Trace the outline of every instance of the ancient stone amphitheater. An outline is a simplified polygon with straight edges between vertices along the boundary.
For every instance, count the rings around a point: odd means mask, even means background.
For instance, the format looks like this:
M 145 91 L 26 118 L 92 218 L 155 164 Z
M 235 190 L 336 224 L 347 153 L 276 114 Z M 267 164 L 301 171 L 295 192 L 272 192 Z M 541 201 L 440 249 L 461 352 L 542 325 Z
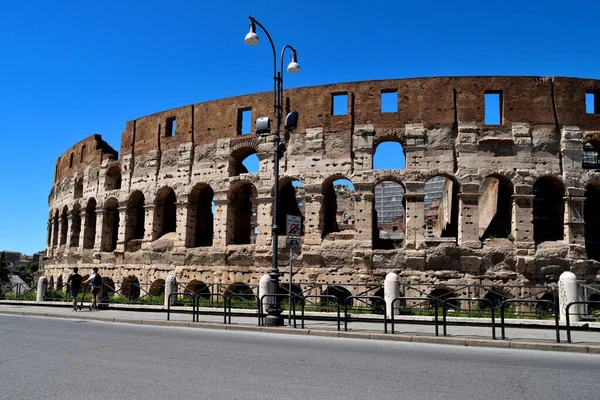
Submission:
M 377 292 L 388 272 L 396 272 L 404 284 L 430 284 L 430 289 L 451 291 L 458 285 L 488 287 L 510 286 L 521 287 L 516 295 L 539 292 L 566 270 L 572 270 L 582 282 L 595 283 L 600 265 L 600 80 L 538 77 L 444 77 L 353 82 L 285 90 L 284 111 L 297 110 L 300 116 L 297 129 L 285 133 L 281 164 L 279 220 L 283 226 L 286 214 L 302 215 L 301 249 L 294 253 L 294 290 L 319 294 L 331 289 L 353 294 Z M 127 121 L 118 153 L 98 135 L 89 136 L 67 150 L 56 162 L 54 184 L 50 192 L 46 268 L 51 285 L 62 285 L 74 265 L 86 270 L 98 265 L 106 282 L 117 290 L 131 283 L 160 286 L 171 273 L 181 282 L 214 291 L 232 287 L 253 287 L 271 267 L 271 214 L 274 185 L 272 136 L 260 137 L 253 133 L 255 118 L 272 115 L 273 93 L 266 92 L 190 105 Z M 389 181 L 399 184 L 400 210 L 393 233 L 376 217 L 375 188 Z M 374 170 L 372 158 L 383 142 L 398 142 L 407 162 L 403 169 Z M 288 279 L 288 250 L 280 239 L 280 265 L 283 283 Z M 250 174 L 241 162 L 252 153 L 259 157 L 259 171 Z M 432 204 L 426 183 L 435 177 L 442 184 Z M 388 110 L 382 110 L 382 97 L 393 98 Z M 342 178 L 353 183 L 342 187 L 333 183 Z M 498 121 L 489 121 L 487 114 L 497 114 Z

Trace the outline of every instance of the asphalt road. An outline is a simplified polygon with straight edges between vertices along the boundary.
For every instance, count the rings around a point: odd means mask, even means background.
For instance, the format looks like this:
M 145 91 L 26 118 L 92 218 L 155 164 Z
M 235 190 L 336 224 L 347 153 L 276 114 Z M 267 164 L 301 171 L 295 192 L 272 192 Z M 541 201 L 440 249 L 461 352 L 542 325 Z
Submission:
M 600 355 L 434 345 L 410 343 L 167 327 L 154 327 L 80 320 L 0 315 L 0 399 L 220 399 L 372 399 L 395 398 L 404 400 L 421 399 L 528 399 L 600 399 Z

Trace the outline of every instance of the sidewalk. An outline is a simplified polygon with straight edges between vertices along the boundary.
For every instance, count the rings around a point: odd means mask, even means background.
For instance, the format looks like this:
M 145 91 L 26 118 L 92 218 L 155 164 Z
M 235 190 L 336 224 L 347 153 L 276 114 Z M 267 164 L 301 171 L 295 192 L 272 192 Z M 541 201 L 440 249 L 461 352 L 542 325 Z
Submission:
M 313 319 L 327 314 L 315 313 L 308 315 L 302 330 L 300 314 L 296 315 L 297 328 L 288 325 L 288 315 L 284 314 L 285 319 L 283 327 L 270 327 L 258 326 L 258 319 L 254 311 L 235 310 L 231 318 L 231 324 L 225 324 L 223 315 L 208 313 L 215 310 L 200 309 L 199 322 L 192 322 L 192 313 L 181 313 L 179 307 L 173 308 L 168 322 L 166 309 L 157 306 L 121 305 L 98 311 L 90 311 L 86 308 L 74 313 L 69 303 L 0 301 L 0 314 L 82 319 L 159 326 L 169 326 L 232 330 L 242 330 L 305 335 L 384 340 L 506 348 L 559 351 L 600 354 L 600 323 L 574 323 L 572 331 L 572 344 L 566 343 L 567 338 L 566 329 L 561 326 L 560 333 L 561 343 L 556 343 L 556 332 L 552 321 L 540 320 L 506 320 L 505 332 L 507 340 L 501 340 L 500 318 L 496 320 L 496 340 L 492 340 L 492 327 L 489 319 L 469 319 L 469 326 L 464 325 L 465 318 L 448 318 L 447 336 L 443 337 L 443 329 L 440 316 L 439 327 L 439 336 L 435 336 L 435 328 L 432 317 L 415 317 L 405 316 L 395 317 L 395 333 L 391 334 L 391 324 L 388 320 L 388 334 L 384 333 L 383 316 L 378 316 L 379 322 L 364 321 L 365 315 L 352 315 L 358 320 L 348 321 L 348 332 L 344 331 L 343 313 L 342 312 L 341 331 L 337 332 L 337 321 L 331 320 Z

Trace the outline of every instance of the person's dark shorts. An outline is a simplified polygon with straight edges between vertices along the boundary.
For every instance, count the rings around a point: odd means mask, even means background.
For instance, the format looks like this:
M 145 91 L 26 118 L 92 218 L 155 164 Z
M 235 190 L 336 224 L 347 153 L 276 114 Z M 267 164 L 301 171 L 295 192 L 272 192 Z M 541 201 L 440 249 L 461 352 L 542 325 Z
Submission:
M 71 297 L 77 297 L 79 293 L 79 290 L 77 290 L 71 289 L 70 292 L 71 293 Z
M 92 290 L 92 294 L 95 295 L 96 295 L 100 292 L 100 288 L 93 288 Z

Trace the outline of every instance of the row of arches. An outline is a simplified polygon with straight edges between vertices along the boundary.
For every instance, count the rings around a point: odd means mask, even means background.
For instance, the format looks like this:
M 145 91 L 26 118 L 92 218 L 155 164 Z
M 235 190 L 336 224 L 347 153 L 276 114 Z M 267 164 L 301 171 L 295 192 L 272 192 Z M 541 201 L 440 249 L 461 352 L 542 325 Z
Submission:
M 177 196 L 172 188 L 164 187 L 157 192 L 153 202 L 149 203 L 142 192 L 134 191 L 126 201 L 123 214 L 116 198 L 110 197 L 98 210 L 95 198 L 90 198 L 84 208 L 76 203 L 70 212 L 66 205 L 61 212 L 55 210 L 49 233 L 49 246 L 66 245 L 77 248 L 81 239 L 84 250 L 94 248 L 96 240 L 100 240 L 99 246 L 102 251 L 114 251 L 119 241 L 119 225 L 124 224 L 125 251 L 137 251 L 143 240 L 155 240 L 166 234 L 177 231 Z M 406 208 L 405 189 L 401 180 L 389 178 L 380 182 L 374 187 L 372 204 L 373 248 L 386 249 L 397 247 L 403 243 L 406 226 Z M 495 173 L 483 179 L 479 188 L 479 237 L 481 241 L 491 238 L 508 238 L 513 240 L 513 198 L 514 190 L 511 180 Z M 435 176 L 426 181 L 423 201 L 425 237 L 445 237 L 456 238 L 458 234 L 458 213 L 460 185 L 452 176 Z M 561 181 L 554 177 L 546 176 L 536 180 L 533 187 L 532 213 L 533 239 L 536 244 L 564 239 L 565 189 Z M 255 242 L 259 227 L 257 222 L 258 208 L 256 186 L 249 181 L 237 181 L 232 186 L 227 196 L 226 244 L 250 244 Z M 332 178 L 323 184 L 319 218 L 319 226 L 321 237 L 337 232 L 355 229 L 356 211 L 356 194 L 352 181 Z M 192 188 L 185 204 L 187 214 L 185 241 L 185 247 L 213 246 L 215 227 L 214 190 L 208 184 L 198 184 Z M 600 211 L 596 206 L 600 201 L 600 181 L 587 185 L 583 207 L 586 249 L 591 258 L 600 260 Z M 306 193 L 300 181 L 287 177 L 281 180 L 277 221 L 279 226 L 285 226 L 286 214 L 302 217 L 302 236 L 304 233 L 305 201 Z M 96 226 L 98 211 L 102 212 L 102 225 Z M 71 234 L 67 238 L 70 218 Z M 98 228 L 102 229 L 101 235 L 95 235 Z M 147 213 L 149 206 L 154 210 L 152 214 Z M 85 211 L 85 221 L 81 218 Z

